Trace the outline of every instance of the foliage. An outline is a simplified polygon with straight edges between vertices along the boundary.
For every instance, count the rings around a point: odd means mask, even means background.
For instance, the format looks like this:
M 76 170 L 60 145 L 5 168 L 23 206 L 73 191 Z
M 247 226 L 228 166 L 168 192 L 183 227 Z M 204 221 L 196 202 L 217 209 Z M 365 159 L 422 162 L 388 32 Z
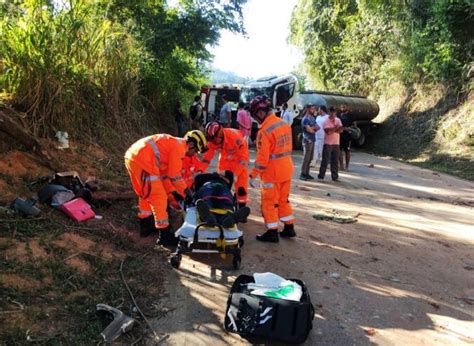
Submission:
M 330 89 L 367 94 L 371 92 L 379 92 L 393 81 L 401 81 L 407 85 L 419 82 L 461 84 L 463 70 L 467 69 L 472 59 L 473 38 L 470 31 L 474 25 L 474 8 L 470 0 L 441 0 L 435 1 L 425 0 L 393 1 L 370 0 L 300 0 L 292 15 L 290 40 L 305 52 L 305 66 L 311 78 L 318 84 Z
M 250 79 L 251 78 L 239 76 L 233 72 L 220 70 L 215 70 L 212 74 L 211 80 L 212 84 L 243 84 L 249 81 Z
M 205 64 L 210 58 L 207 47 L 216 43 L 221 29 L 243 33 L 241 6 L 247 0 L 181 0 L 179 6 L 170 7 L 165 0 L 69 0 L 57 1 L 35 0 L 12 1 L 0 3 L 0 91 L 9 95 L 13 104 L 27 114 L 26 124 L 36 134 L 49 135 L 58 130 L 66 130 L 73 133 L 80 127 L 81 132 L 94 138 L 101 138 L 107 130 L 115 135 L 123 133 L 144 132 L 161 125 L 169 124 L 170 115 L 177 100 L 187 100 L 196 90 L 205 77 Z

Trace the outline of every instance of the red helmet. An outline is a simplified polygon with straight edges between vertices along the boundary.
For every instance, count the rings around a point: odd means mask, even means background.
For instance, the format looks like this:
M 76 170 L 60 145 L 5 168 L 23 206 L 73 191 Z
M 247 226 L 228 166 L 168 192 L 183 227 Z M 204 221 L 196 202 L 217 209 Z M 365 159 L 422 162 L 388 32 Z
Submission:
M 250 105 L 250 112 L 252 116 L 252 117 L 256 117 L 258 111 L 260 110 L 264 110 L 268 109 L 269 105 L 268 103 L 268 99 L 269 98 L 264 95 L 260 96 L 257 96 L 251 100 Z
M 222 125 L 219 123 L 215 121 L 212 121 L 207 124 L 205 128 L 205 134 L 207 139 L 210 140 L 211 140 L 217 137 L 219 133 L 222 129 Z

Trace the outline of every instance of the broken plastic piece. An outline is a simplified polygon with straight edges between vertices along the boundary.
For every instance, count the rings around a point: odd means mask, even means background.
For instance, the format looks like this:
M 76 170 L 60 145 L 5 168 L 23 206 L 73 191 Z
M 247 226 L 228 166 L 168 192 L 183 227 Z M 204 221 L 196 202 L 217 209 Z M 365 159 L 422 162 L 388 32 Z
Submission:
M 122 334 L 127 332 L 131 330 L 135 324 L 136 320 L 126 315 L 121 311 L 108 305 L 104 304 L 97 304 L 96 308 L 98 312 L 99 311 L 104 311 L 110 313 L 113 317 L 113 321 L 102 331 L 101 335 L 106 343 L 110 343 L 116 339 Z

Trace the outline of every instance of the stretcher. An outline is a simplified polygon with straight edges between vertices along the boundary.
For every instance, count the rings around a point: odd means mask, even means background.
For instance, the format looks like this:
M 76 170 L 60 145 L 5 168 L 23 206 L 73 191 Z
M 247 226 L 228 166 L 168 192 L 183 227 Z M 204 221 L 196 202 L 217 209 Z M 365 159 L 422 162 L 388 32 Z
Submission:
M 239 269 L 241 262 L 241 248 L 243 245 L 243 233 L 234 224 L 233 228 L 225 229 L 219 224 L 213 227 L 201 222 L 195 207 L 191 206 L 186 209 L 186 213 L 183 225 L 174 233 L 178 240 L 178 245 L 170 260 L 171 265 L 176 268 L 179 268 L 183 254 L 188 253 L 211 253 L 220 254 L 224 260 L 227 254 L 232 255 L 233 259 L 232 261 L 234 269 Z M 228 211 L 211 209 L 217 216 L 222 215 Z

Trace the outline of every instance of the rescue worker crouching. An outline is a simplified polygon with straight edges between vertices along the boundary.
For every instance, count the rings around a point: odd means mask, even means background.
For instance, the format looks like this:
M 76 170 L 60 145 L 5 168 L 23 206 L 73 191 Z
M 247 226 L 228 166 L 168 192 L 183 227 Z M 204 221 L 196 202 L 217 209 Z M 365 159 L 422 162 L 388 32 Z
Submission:
M 205 133 L 208 144 L 208 150 L 203 156 L 200 170 L 205 171 L 212 160 L 216 150 L 220 150 L 220 154 L 218 164 L 218 172 L 231 171 L 235 178 L 234 186 L 236 194 L 236 198 L 239 208 L 244 207 L 248 202 L 248 167 L 249 157 L 248 146 L 242 134 L 239 130 L 230 128 L 225 128 L 217 122 L 214 121 L 207 124 L 205 128 Z
M 171 199 L 180 204 L 186 200 L 192 200 L 190 192 L 181 174 L 183 163 L 186 156 L 193 156 L 200 152 L 205 152 L 208 144 L 202 131 L 194 130 L 187 133 L 184 138 L 179 138 L 166 134 L 156 134 L 140 139 L 129 148 L 125 154 L 125 163 L 133 188 L 139 199 L 138 204 L 139 209 L 138 216 L 140 220 L 140 236 L 145 237 L 151 235 L 157 230 L 159 231 L 157 243 L 165 245 L 174 245 L 178 242 L 169 223 L 167 208 Z
M 263 96 L 257 96 L 250 103 L 251 116 L 261 125 L 256 139 L 257 151 L 255 165 L 250 174 L 250 179 L 256 179 L 259 175 L 261 179 L 261 208 L 267 232 L 256 236 L 257 240 L 267 242 L 279 242 L 279 237 L 287 238 L 296 236 L 294 228 L 294 218 L 289 199 L 293 169 L 292 154 L 292 138 L 291 127 L 272 112 L 267 97 Z M 278 233 L 278 221 L 284 222 L 283 232 Z

